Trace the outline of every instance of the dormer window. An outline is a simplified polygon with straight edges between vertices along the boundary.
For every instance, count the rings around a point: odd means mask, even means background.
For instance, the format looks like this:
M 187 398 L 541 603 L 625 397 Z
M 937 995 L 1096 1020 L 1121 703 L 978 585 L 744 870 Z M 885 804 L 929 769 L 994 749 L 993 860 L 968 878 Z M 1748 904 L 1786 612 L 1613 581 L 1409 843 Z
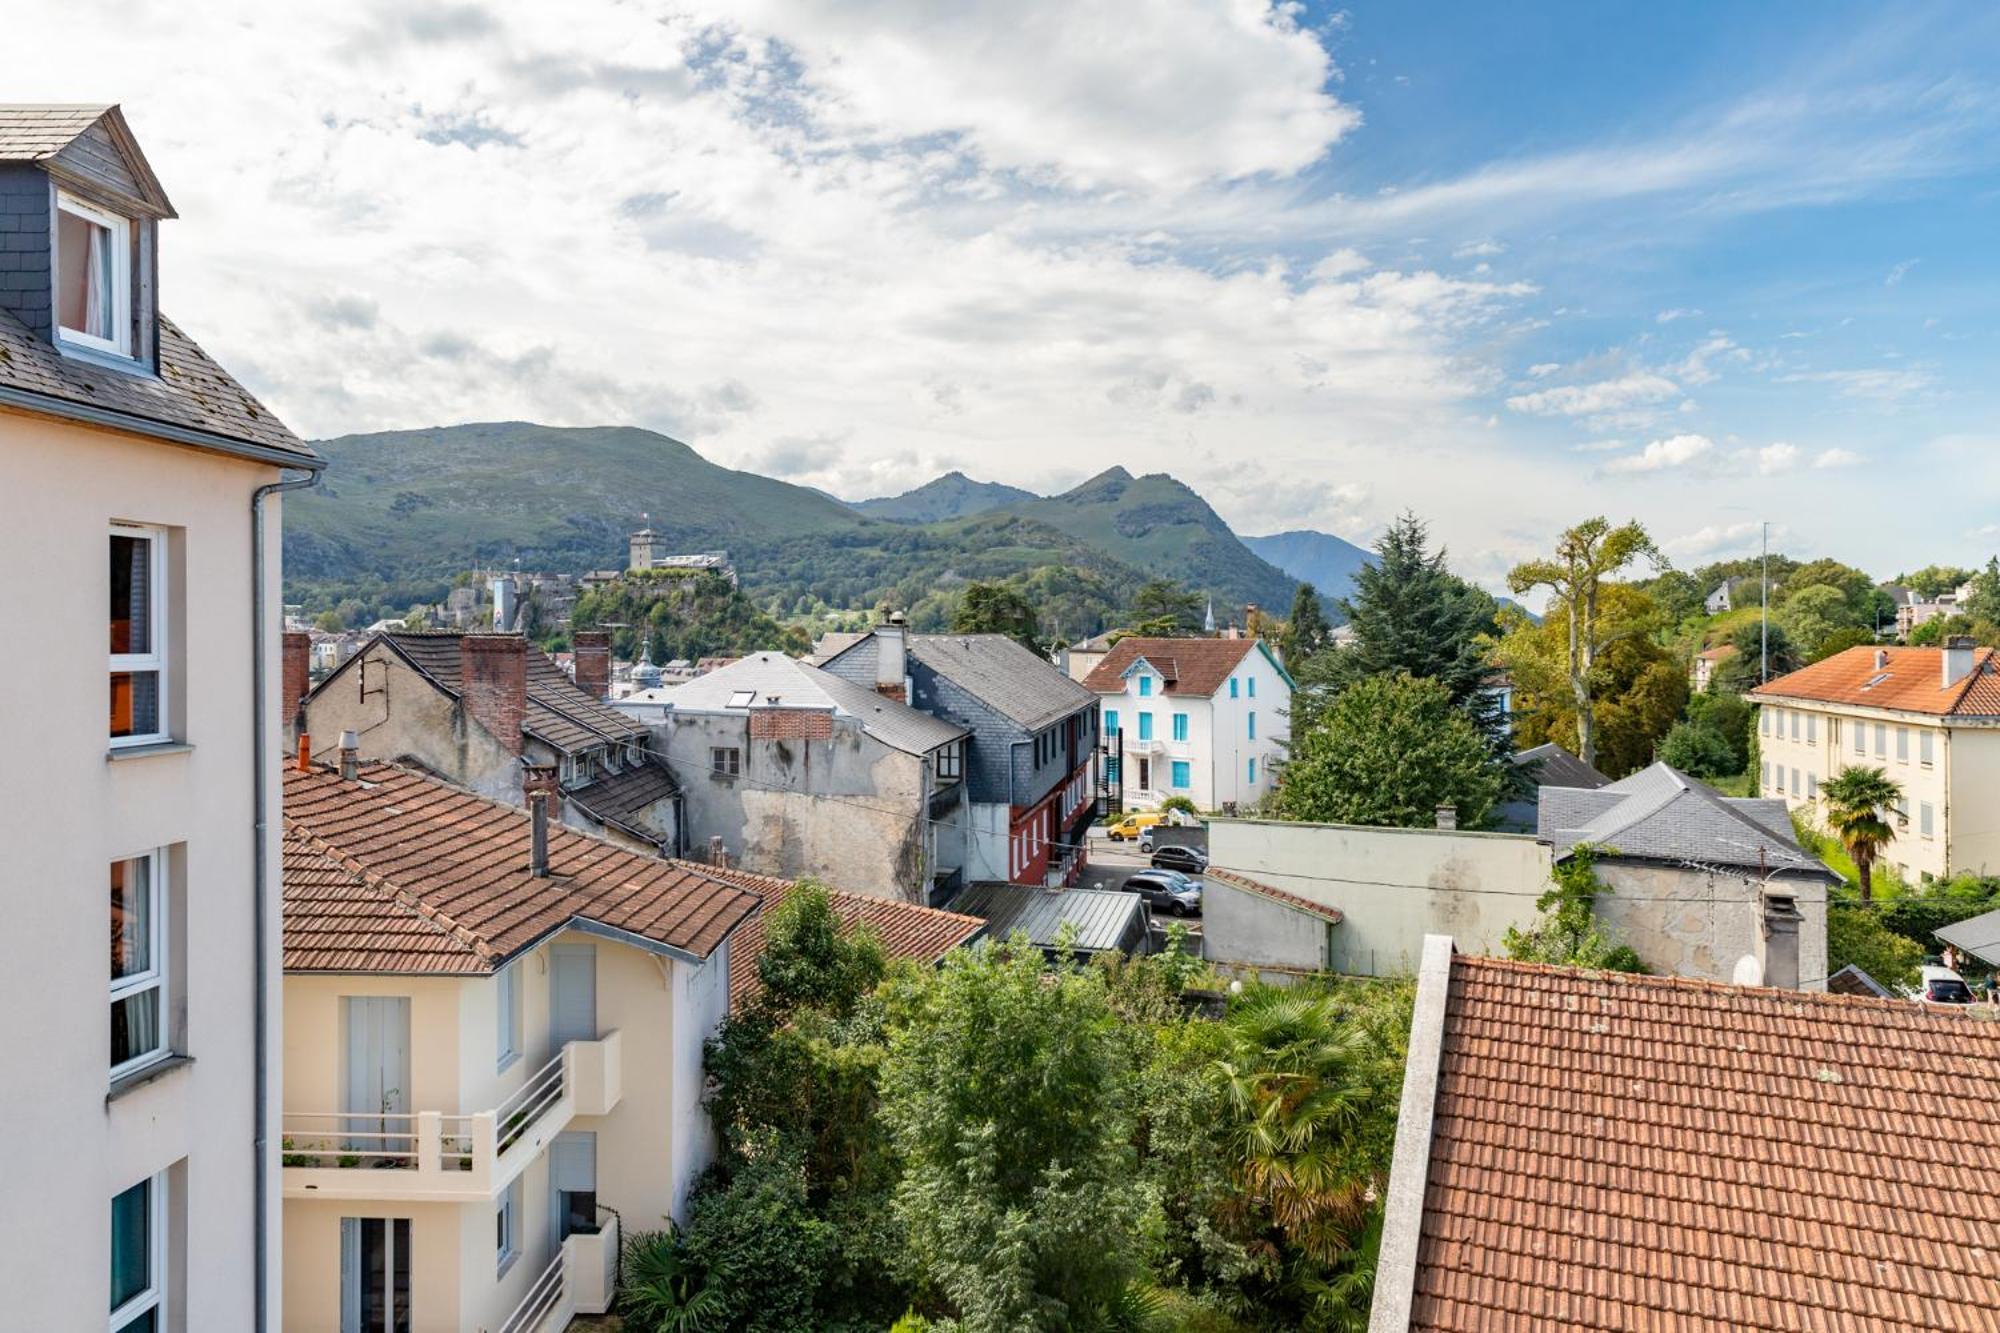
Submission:
M 57 201 L 57 230 L 55 250 L 57 327 L 62 341 L 125 358 L 132 355 L 130 222 L 123 218 L 60 191 Z

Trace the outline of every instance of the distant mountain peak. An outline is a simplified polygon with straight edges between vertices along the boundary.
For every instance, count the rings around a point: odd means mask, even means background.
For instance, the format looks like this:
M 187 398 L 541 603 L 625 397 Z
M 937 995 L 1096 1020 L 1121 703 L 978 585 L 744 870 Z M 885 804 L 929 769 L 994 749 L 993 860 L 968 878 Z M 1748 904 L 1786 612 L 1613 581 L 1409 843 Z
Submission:
M 906 523 L 927 523 L 974 515 L 1036 498 L 1031 492 L 1000 483 L 976 481 L 960 470 L 954 469 L 922 485 L 898 495 L 848 502 L 852 509 L 868 517 Z

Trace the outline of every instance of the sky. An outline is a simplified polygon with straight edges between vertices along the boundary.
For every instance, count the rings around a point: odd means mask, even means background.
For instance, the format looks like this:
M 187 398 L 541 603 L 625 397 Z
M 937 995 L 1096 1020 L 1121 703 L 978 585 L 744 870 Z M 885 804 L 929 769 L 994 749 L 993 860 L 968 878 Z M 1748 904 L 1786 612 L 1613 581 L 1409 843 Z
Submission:
M 904 490 L 949 469 L 1050 493 L 1112 466 L 1179 476 L 1244 534 L 1311 526 L 1366 543 L 1404 509 L 1426 518 L 1462 573 L 1498 590 L 1508 569 L 1586 515 L 1641 519 L 1680 566 L 1754 551 L 1762 521 L 1786 552 L 1844 558 L 1882 577 L 1932 562 L 1975 564 L 2000 547 L 2000 260 L 2000 5 L 1805 3 L 1279 4 L 1256 0 L 573 0 L 533 3 L 66 0 L 11 12 L 0 67 L 5 100 L 119 101 L 180 215 L 162 234 L 162 306 L 303 436 L 502 419 L 645 426 L 687 441 L 709 458 L 855 498 Z

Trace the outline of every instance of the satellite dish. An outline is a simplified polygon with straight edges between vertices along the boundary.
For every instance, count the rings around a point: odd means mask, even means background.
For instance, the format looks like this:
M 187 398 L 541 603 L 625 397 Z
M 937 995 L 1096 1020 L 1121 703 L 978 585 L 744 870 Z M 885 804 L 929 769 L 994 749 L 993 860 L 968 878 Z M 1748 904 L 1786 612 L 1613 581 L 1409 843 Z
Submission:
M 1755 955 L 1746 954 L 1738 960 L 1733 970 L 1732 981 L 1734 985 L 1755 987 L 1763 985 L 1764 971 L 1763 965 Z

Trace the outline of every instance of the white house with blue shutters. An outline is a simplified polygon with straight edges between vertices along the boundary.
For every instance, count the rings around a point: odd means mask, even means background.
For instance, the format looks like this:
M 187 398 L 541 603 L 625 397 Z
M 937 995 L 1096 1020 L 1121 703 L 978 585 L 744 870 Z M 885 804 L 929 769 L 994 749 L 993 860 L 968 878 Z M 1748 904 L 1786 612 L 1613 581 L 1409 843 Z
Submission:
M 1253 806 L 1273 789 L 1285 749 L 1293 683 L 1275 654 L 1262 640 L 1245 638 L 1126 638 L 1119 640 L 1083 683 L 1098 695 L 1109 764 L 1116 764 L 1128 808 L 1154 808 L 1171 795 L 1185 795 L 1202 811 Z

